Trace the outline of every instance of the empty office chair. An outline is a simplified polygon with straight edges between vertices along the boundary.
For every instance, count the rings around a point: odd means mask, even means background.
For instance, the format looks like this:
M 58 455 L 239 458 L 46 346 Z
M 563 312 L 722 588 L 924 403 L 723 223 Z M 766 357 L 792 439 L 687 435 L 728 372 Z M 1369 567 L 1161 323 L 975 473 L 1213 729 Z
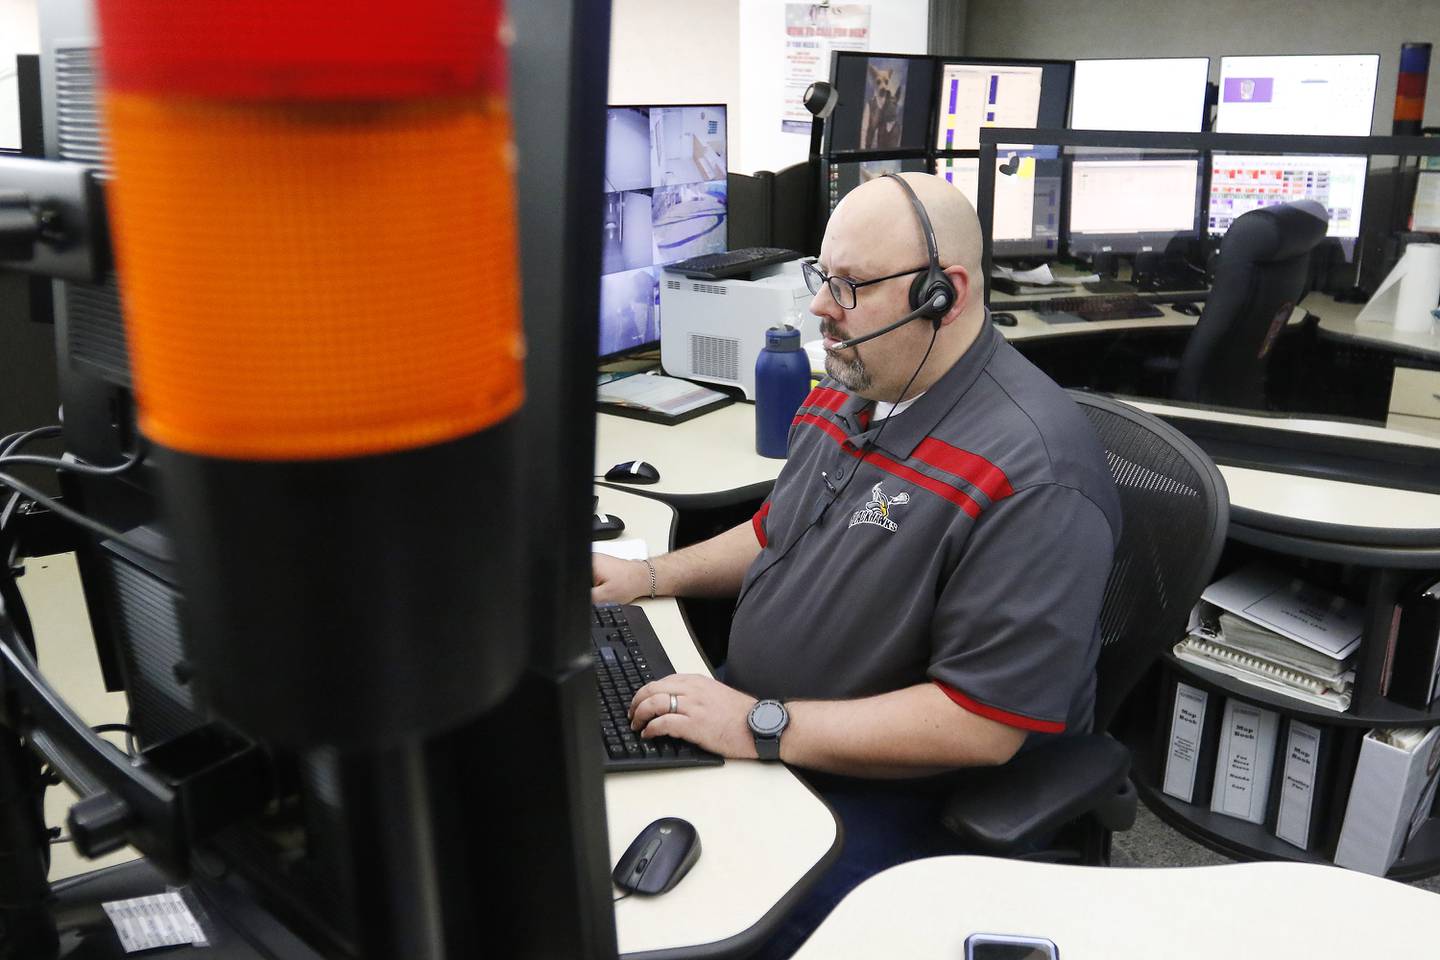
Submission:
M 1249 211 L 1236 219 L 1223 237 L 1213 285 L 1202 313 L 1181 357 L 1173 394 L 1176 400 L 1258 409 L 1266 408 L 1266 370 L 1271 348 L 1306 290 L 1311 252 L 1326 235 L 1328 219 L 1325 207 L 1311 199 Z
M 1129 779 L 1129 749 L 1105 733 L 1125 698 L 1159 655 L 1184 635 L 1191 610 L 1214 571 L 1228 528 L 1228 493 L 1222 477 L 1211 459 L 1184 435 L 1153 416 L 1103 396 L 1071 392 L 1090 420 L 1104 448 L 1121 500 L 1123 529 L 1106 588 L 1100 619 L 1101 641 L 1093 734 L 1061 737 L 1021 754 L 1004 766 L 973 771 L 944 807 L 944 824 L 983 853 L 1078 861 L 1092 864 L 1109 863 L 1110 833 L 1130 828 L 1136 813 L 1136 793 Z M 1035 851 L 1035 845 L 1054 841 L 1050 849 Z

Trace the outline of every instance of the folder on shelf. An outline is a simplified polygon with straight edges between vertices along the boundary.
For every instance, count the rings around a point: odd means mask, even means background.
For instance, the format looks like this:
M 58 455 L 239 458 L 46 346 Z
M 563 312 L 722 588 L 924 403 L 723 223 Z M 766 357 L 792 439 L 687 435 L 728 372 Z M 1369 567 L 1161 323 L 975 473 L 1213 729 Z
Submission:
M 1364 624 L 1364 611 L 1359 605 L 1267 566 L 1251 565 L 1208 586 L 1192 615 L 1190 633 L 1173 648 L 1179 659 L 1312 704 L 1340 712 L 1349 710 L 1354 679 L 1353 667 Z
M 1270 803 L 1275 836 L 1303 850 L 1324 850 L 1333 840 L 1334 827 L 1327 833 L 1334 791 L 1335 774 L 1339 764 L 1336 741 L 1337 732 L 1332 728 L 1318 726 L 1293 718 L 1286 718 L 1280 741 L 1282 749 L 1277 762 Z
M 1392 701 L 1421 710 L 1426 710 L 1440 692 L 1440 581 L 1403 598 L 1398 606 L 1387 646 L 1385 664 L 1382 672 L 1381 693 Z
M 1220 733 L 1211 799 L 1211 811 L 1258 824 L 1265 822 L 1280 717 L 1277 712 L 1229 697 L 1226 701 Z
M 1404 846 L 1430 816 L 1440 775 L 1440 726 L 1428 728 L 1395 728 L 1372 731 L 1363 739 L 1334 861 L 1338 865 L 1383 877 L 1404 851 Z
M 1171 720 L 1162 787 L 1163 792 L 1185 802 L 1201 802 L 1211 791 L 1222 717 L 1221 697 L 1182 682 L 1175 682 L 1171 698 Z

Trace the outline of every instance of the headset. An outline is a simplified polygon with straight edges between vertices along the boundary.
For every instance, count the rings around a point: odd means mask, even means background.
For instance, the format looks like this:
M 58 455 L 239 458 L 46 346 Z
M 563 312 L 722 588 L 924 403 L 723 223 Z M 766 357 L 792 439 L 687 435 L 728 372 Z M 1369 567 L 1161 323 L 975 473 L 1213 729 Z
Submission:
M 896 321 L 872 333 L 838 342 L 830 349 L 847 349 L 881 336 L 922 317 L 931 319 L 936 331 L 940 329 L 941 321 L 957 300 L 957 293 L 953 283 L 940 264 L 934 232 L 926 210 L 911 186 L 898 174 L 890 172 L 883 175 L 899 185 L 907 195 L 919 220 L 927 250 L 928 265 L 924 273 L 917 276 L 911 286 L 909 300 L 911 311 Z

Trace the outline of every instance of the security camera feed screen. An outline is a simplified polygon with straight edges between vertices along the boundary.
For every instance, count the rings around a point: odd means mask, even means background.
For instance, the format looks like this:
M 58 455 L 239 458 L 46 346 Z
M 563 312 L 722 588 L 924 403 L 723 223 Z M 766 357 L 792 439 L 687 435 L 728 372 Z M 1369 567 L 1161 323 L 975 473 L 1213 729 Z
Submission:
M 659 343 L 659 281 L 662 265 L 702 254 L 724 252 L 727 244 L 727 134 L 725 106 L 614 107 L 607 114 L 599 353 L 602 359 Z
M 887 173 L 914 172 L 928 172 L 928 162 L 922 158 L 867 161 L 837 162 L 829 164 L 829 206 L 832 211 L 847 194 L 862 184 L 881 177 Z
M 922 150 L 926 147 L 931 101 L 935 85 L 933 61 L 923 58 L 893 57 L 839 54 L 834 65 L 834 82 L 838 99 L 828 123 L 831 152 L 873 152 L 907 150 Z

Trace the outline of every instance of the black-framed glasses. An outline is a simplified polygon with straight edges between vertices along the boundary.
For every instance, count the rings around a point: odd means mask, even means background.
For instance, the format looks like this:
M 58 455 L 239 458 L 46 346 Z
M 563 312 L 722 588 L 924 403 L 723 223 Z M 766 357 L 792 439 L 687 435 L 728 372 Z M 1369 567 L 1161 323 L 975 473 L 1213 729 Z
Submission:
M 882 277 L 861 281 L 855 281 L 848 278 L 827 275 L 819 268 L 818 263 L 814 258 L 801 261 L 801 268 L 807 287 L 812 294 L 818 294 L 821 288 L 828 285 L 831 296 L 842 309 L 852 309 L 857 305 L 857 289 L 889 280 L 918 273 L 928 269 L 928 265 L 895 273 Z

